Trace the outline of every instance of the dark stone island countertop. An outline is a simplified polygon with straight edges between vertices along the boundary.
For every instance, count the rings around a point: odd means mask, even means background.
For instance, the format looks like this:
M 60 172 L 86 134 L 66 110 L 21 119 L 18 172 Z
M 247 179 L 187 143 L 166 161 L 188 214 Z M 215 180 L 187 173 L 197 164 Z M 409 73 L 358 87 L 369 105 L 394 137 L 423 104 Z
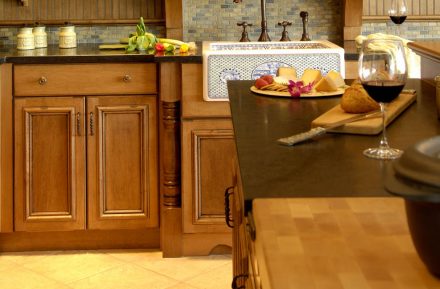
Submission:
M 299 99 L 270 97 L 255 94 L 248 89 L 253 85 L 253 81 L 228 81 L 228 88 L 231 110 L 246 211 L 252 210 L 252 199 L 259 198 L 326 197 L 342 197 L 357 196 L 361 197 L 378 196 L 389 196 L 384 189 L 383 174 L 387 162 L 367 158 L 361 153 L 365 148 L 379 145 L 380 135 L 361 135 L 328 133 L 314 140 L 298 144 L 290 147 L 277 144 L 276 139 L 309 130 L 313 120 L 340 102 L 340 97 L 307 98 Z M 435 106 L 435 87 L 420 80 L 410 79 L 405 87 L 417 90 L 417 100 L 388 126 L 387 133 L 390 145 L 404 150 L 419 141 L 440 134 L 440 125 Z
M 42 48 L 30 50 L 17 50 L 15 46 L 0 46 L 0 63 L 33 64 L 75 63 L 126 62 L 165 62 L 202 63 L 201 45 L 195 52 L 168 54 L 162 53 L 154 54 L 150 54 L 135 52 L 131 53 L 127 53 L 123 50 L 99 50 L 99 44 L 78 44 L 78 48 L 61 49 L 56 45 L 50 45 L 46 48 Z

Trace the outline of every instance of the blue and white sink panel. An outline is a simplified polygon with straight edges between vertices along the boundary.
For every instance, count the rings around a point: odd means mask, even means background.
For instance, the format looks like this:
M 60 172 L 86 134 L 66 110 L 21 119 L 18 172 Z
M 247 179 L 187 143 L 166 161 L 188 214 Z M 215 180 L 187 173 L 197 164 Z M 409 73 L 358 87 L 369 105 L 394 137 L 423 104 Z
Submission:
M 205 101 L 228 101 L 227 80 L 251 80 L 259 78 L 262 74 L 270 74 L 275 75 L 279 67 L 294 67 L 297 71 L 298 76 L 301 76 L 304 70 L 308 68 L 320 69 L 324 75 L 331 70 L 336 70 L 345 78 L 344 49 L 331 42 L 323 40 L 324 41 L 310 41 L 304 42 L 300 41 L 280 42 L 203 42 L 203 97 Z

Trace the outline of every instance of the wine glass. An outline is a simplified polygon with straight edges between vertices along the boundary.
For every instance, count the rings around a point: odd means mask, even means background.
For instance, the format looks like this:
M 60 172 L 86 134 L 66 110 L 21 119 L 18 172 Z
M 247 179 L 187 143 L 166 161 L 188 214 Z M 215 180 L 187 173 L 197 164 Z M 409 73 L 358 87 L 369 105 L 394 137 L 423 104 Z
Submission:
M 392 22 L 396 24 L 397 26 L 396 35 L 397 33 L 400 37 L 400 25 L 406 20 L 407 16 L 407 8 L 406 1 L 404 0 L 392 0 L 388 14 Z
M 403 152 L 400 150 L 392 148 L 388 145 L 386 134 L 386 125 L 385 121 L 386 117 L 385 108 L 385 104 L 390 102 L 398 96 L 404 87 L 407 77 L 407 67 L 404 47 L 402 41 L 389 39 L 370 39 L 363 42 L 362 49 L 359 58 L 359 78 L 363 86 L 370 96 L 379 103 L 382 115 L 382 137 L 379 147 L 366 149 L 364 153 L 367 157 L 384 160 L 389 159 L 394 159 L 400 157 Z

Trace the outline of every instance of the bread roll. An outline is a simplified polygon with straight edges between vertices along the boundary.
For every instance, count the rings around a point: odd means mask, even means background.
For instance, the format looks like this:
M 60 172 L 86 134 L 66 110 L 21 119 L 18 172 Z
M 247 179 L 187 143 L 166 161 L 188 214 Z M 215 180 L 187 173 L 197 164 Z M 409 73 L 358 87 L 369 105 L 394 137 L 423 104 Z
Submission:
M 346 89 L 341 99 L 341 104 L 340 102 L 341 107 L 345 112 L 350 113 L 364 113 L 379 109 L 380 107 L 378 103 L 370 97 L 361 84 L 356 83 Z

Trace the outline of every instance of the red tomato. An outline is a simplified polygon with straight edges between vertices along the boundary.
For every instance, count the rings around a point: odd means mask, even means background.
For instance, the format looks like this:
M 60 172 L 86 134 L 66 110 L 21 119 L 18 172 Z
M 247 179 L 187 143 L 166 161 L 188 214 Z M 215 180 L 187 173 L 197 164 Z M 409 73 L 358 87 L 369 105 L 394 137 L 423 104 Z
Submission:
M 265 80 L 262 78 L 258 78 L 260 79 L 256 79 L 255 84 L 254 84 L 257 89 L 261 89 L 261 87 L 263 87 L 267 85 L 269 85 L 269 83 Z

